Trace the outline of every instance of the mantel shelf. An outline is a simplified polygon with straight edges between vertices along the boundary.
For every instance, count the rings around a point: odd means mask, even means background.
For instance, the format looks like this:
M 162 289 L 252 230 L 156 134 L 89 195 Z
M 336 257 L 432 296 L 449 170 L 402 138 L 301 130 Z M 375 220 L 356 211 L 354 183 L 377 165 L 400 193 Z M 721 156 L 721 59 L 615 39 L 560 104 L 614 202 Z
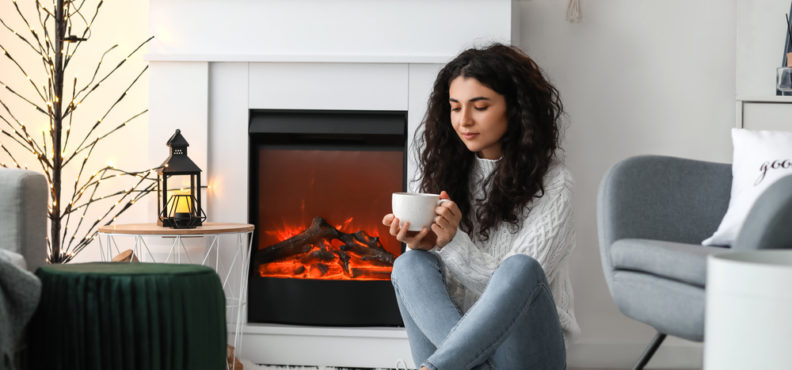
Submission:
M 445 64 L 455 56 L 453 55 L 354 55 L 332 54 L 317 54 L 313 55 L 303 54 L 182 54 L 160 53 L 150 53 L 145 56 L 146 61 L 155 62 L 250 62 L 299 63 L 394 63 L 405 64 L 409 63 L 426 64 Z

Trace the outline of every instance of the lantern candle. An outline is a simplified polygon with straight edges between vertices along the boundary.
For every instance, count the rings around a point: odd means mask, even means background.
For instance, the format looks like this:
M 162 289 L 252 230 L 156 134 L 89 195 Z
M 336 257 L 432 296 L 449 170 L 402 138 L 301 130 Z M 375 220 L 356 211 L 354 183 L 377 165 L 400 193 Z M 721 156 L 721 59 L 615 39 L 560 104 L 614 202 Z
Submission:
M 187 190 L 176 190 L 172 192 L 173 202 L 175 202 L 175 209 L 174 213 L 177 214 L 182 213 L 191 214 L 193 209 L 191 193 Z

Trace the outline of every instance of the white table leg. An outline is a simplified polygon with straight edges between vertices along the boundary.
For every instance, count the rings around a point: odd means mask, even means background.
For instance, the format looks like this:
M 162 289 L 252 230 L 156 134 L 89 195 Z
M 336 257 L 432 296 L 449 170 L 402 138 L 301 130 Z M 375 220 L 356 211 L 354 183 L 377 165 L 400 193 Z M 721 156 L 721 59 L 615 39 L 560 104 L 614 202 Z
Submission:
M 101 261 L 106 262 L 107 260 L 105 256 L 104 247 L 102 241 L 102 234 L 99 234 L 97 240 L 99 244 L 100 260 Z
M 241 233 L 237 235 L 237 248 L 242 253 L 241 264 L 239 271 L 239 283 L 237 299 L 237 308 L 235 328 L 235 334 L 234 345 L 240 355 L 241 355 L 241 345 L 242 339 L 241 332 L 242 324 L 244 319 L 243 314 L 243 306 L 246 305 L 246 294 L 247 290 L 249 262 L 252 244 L 252 233 Z M 243 240 L 243 236 L 249 240 L 248 244 Z

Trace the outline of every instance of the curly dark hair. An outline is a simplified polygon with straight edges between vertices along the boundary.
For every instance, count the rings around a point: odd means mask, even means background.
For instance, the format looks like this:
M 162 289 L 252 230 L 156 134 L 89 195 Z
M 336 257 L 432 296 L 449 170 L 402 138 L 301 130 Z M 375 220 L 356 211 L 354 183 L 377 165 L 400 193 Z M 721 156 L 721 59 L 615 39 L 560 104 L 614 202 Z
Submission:
M 549 83 L 536 63 L 516 47 L 494 44 L 481 49 L 468 49 L 446 65 L 438 74 L 428 104 L 427 113 L 422 124 L 424 133 L 416 132 L 416 139 L 421 177 L 420 191 L 438 193 L 445 189 L 463 212 L 460 228 L 468 233 L 477 232 L 484 240 L 488 239 L 490 229 L 502 222 L 509 223 L 516 230 L 521 219 L 522 212 L 531 200 L 544 195 L 543 179 L 556 155 L 559 144 L 559 121 L 563 108 L 557 89 Z M 471 199 L 470 172 L 474 163 L 476 154 L 468 150 L 453 128 L 450 118 L 449 88 L 452 81 L 460 76 L 472 78 L 505 97 L 507 108 L 507 130 L 501 140 L 502 157 L 493 173 L 482 186 L 491 186 L 487 199 Z M 476 215 L 470 214 L 473 201 L 478 205 Z M 474 231 L 474 220 L 478 227 Z

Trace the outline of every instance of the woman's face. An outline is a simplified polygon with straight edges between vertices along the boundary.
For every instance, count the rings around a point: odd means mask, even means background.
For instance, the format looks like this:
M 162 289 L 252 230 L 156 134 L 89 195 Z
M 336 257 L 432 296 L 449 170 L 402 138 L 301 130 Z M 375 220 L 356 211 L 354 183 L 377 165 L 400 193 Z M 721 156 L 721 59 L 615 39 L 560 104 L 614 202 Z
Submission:
M 501 157 L 501 139 L 507 130 L 508 122 L 506 115 L 506 102 L 504 96 L 487 87 L 474 78 L 459 76 L 452 81 L 449 88 L 450 119 L 454 129 L 462 141 L 470 151 L 477 153 L 479 157 L 489 159 L 497 159 Z

